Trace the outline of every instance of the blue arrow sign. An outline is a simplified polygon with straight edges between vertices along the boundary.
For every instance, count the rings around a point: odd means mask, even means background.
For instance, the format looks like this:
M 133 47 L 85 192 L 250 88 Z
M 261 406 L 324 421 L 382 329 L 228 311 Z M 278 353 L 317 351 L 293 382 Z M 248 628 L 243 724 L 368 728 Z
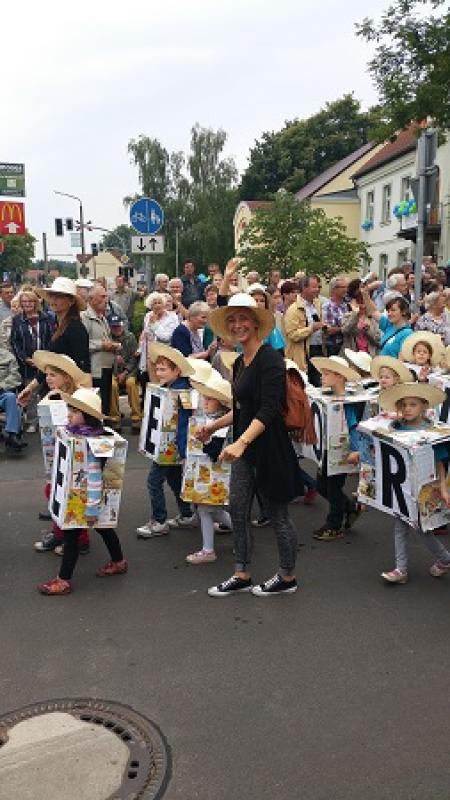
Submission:
M 136 201 L 130 208 L 130 221 L 135 230 L 142 234 L 154 235 L 161 229 L 164 223 L 164 213 L 162 208 L 156 200 L 150 198 L 144 197 Z

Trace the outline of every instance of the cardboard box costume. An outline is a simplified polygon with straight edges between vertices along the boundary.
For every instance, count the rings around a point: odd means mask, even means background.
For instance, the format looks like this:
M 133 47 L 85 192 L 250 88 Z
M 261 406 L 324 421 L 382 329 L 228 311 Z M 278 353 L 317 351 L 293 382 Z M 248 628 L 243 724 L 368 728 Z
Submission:
M 412 527 L 421 526 L 422 530 L 430 531 L 450 522 L 450 510 L 444 504 L 440 495 L 433 444 L 448 444 L 450 453 L 450 427 L 438 422 L 425 430 L 411 431 L 395 431 L 390 428 L 391 421 L 385 416 L 372 419 L 362 423 L 358 427 L 364 445 L 361 454 L 360 479 L 357 492 L 359 501 L 401 519 Z M 450 479 L 447 477 L 447 485 L 450 490 Z
M 56 435 L 49 504 L 49 509 L 53 520 L 61 529 L 84 528 L 88 526 L 89 522 L 85 515 L 87 496 L 88 466 L 88 448 L 96 457 L 106 459 L 102 473 L 103 489 L 96 528 L 112 528 L 117 527 L 128 444 L 126 440 L 115 432 L 106 428 L 110 435 L 94 437 L 78 437 L 69 433 L 63 428 L 57 428 Z
M 139 442 L 139 451 L 147 457 L 164 466 L 168 466 L 180 464 L 181 460 L 176 443 L 178 420 L 178 410 L 181 404 L 184 409 L 197 408 L 198 395 L 195 391 L 187 389 L 176 390 L 162 387 L 154 384 L 148 384 L 146 390 L 143 421 L 142 420 Z
M 63 400 L 53 400 L 46 397 L 38 403 L 37 410 L 42 449 L 44 462 L 45 474 L 48 481 L 50 480 L 52 473 L 53 460 L 55 450 L 56 430 L 58 426 L 64 426 L 68 423 L 67 406 Z
M 196 432 L 208 422 L 208 417 L 196 416 L 189 419 L 187 450 L 183 478 L 181 496 L 185 502 L 196 503 L 217 506 L 227 505 L 229 501 L 230 463 L 213 462 L 203 451 L 203 444 L 196 437 Z M 214 437 L 224 438 L 224 447 L 229 428 L 224 428 L 214 432 Z

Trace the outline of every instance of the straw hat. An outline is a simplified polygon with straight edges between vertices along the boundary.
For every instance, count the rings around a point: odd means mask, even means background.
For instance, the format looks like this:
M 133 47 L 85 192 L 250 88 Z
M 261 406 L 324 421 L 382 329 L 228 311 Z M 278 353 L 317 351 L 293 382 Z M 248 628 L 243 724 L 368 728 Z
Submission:
M 379 380 L 380 371 L 383 367 L 387 367 L 397 374 L 401 383 L 410 382 L 411 380 L 411 372 L 404 364 L 394 357 L 388 356 L 377 356 L 372 359 L 370 370 L 372 376 L 375 380 Z
M 309 383 L 308 377 L 306 372 L 302 371 L 299 367 L 296 362 L 288 358 L 284 358 L 286 370 L 294 370 L 299 374 L 302 379 L 305 386 L 307 386 Z
M 36 288 L 36 293 L 38 296 L 43 298 L 48 302 L 49 296 L 48 298 L 49 293 L 53 293 L 66 295 L 74 297 L 80 311 L 86 309 L 86 303 L 77 293 L 77 287 L 74 281 L 71 279 L 63 277 L 57 277 L 50 287 L 42 288 Z
M 195 374 L 193 368 L 186 357 L 178 350 L 160 342 L 151 342 L 149 349 L 149 357 L 151 362 L 154 363 L 158 357 L 164 357 L 176 365 L 180 370 L 181 377 L 188 377 Z
M 86 414 L 101 420 L 106 417 L 102 412 L 100 396 L 96 390 L 84 388 L 78 388 L 72 395 L 61 392 L 61 396 L 68 406 L 75 408 Z
M 234 364 L 236 360 L 240 354 L 234 351 L 220 351 L 220 357 L 223 364 L 228 370 L 232 370 Z
M 206 383 L 200 383 L 193 380 L 191 382 L 193 387 L 201 394 L 206 397 L 214 398 L 220 401 L 225 407 L 232 407 L 232 392 L 230 382 L 224 379 L 220 374 L 215 371 L 215 372 Z
M 209 325 L 212 329 L 219 337 L 229 339 L 231 338 L 227 325 L 227 317 L 237 310 L 242 310 L 246 309 L 251 311 L 257 319 L 259 324 L 258 338 L 262 340 L 267 337 L 275 326 L 275 318 L 271 311 L 267 309 L 258 307 L 253 297 L 247 293 L 239 292 L 230 297 L 230 298 L 227 306 L 217 308 L 212 311 L 209 317 Z
M 81 384 L 89 378 L 88 374 L 82 371 L 73 360 L 68 356 L 44 350 L 36 350 L 32 356 L 32 360 L 35 365 L 41 372 L 45 371 L 46 367 L 53 367 L 69 375 L 77 385 Z
M 414 347 L 419 343 L 425 343 L 429 345 L 432 351 L 431 358 L 431 366 L 438 366 L 441 362 L 445 353 L 445 349 L 441 337 L 437 334 L 427 331 L 416 331 L 405 339 L 401 349 L 400 354 L 405 361 L 409 362 L 413 362 L 414 355 L 413 354 Z
M 192 369 L 192 378 L 198 382 L 205 383 L 210 377 L 213 371 L 211 364 L 207 361 L 203 359 L 196 359 L 188 356 L 186 359 Z
M 430 407 L 434 407 L 444 402 L 446 396 L 445 392 L 437 387 L 430 384 L 413 382 L 399 384 L 381 392 L 379 399 L 380 405 L 383 410 L 392 411 L 396 411 L 396 403 L 400 400 L 411 397 L 418 398 L 427 402 Z
M 354 366 L 359 370 L 370 375 L 372 358 L 368 353 L 364 352 L 355 352 L 347 348 L 344 351 L 346 359 Z
M 346 360 L 338 356 L 332 356 L 330 357 L 315 357 L 311 359 L 311 363 L 315 366 L 318 371 L 327 370 L 334 372 L 344 377 L 347 381 L 356 382 L 361 382 L 361 376 L 354 370 L 349 367 Z

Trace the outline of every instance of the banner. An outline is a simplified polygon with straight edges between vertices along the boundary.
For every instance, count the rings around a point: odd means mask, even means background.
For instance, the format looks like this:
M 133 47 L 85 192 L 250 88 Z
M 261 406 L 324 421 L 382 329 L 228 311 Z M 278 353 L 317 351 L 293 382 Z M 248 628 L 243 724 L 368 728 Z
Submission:
M 85 515 L 87 491 L 88 461 L 87 457 L 88 447 L 95 456 L 105 459 L 102 475 L 103 481 L 103 493 L 97 521 L 94 527 L 103 528 L 117 527 L 128 444 L 126 440 L 113 431 L 108 435 L 90 438 L 72 436 L 62 428 L 57 428 L 56 434 L 49 503 L 49 510 L 55 523 L 62 529 L 85 528 L 88 524 Z
M 181 494 L 182 499 L 187 502 L 221 506 L 229 504 L 229 488 L 231 464 L 214 462 L 203 452 L 203 443 L 195 437 L 198 429 L 204 426 L 208 420 L 206 417 L 196 416 L 190 418 L 189 422 L 186 460 L 183 473 L 183 480 Z M 228 427 L 215 432 L 214 437 L 226 439 L 228 434 Z
M 431 442 L 420 443 L 418 437 L 420 432 L 414 433 L 412 442 L 408 442 L 403 432 L 387 431 L 381 427 L 376 431 L 368 432 L 366 423 L 362 427 L 361 437 L 364 443 L 361 457 L 360 478 L 357 492 L 359 501 L 366 505 L 372 506 L 395 517 L 399 517 L 411 526 L 416 527 L 420 524 L 423 530 L 432 530 L 450 521 L 450 512 L 441 499 L 435 464 L 435 456 Z M 439 438 L 435 438 L 435 443 L 450 443 L 450 430 Z

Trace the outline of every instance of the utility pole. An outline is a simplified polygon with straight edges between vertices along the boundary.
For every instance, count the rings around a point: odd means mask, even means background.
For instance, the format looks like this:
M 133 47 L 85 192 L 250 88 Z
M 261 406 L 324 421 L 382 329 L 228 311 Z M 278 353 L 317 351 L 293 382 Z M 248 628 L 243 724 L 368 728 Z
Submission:
M 422 276 L 422 267 L 424 252 L 425 233 L 427 222 L 427 211 L 432 202 L 437 172 L 437 168 L 434 164 L 437 146 L 437 131 L 431 128 L 424 131 L 418 140 L 417 157 L 417 174 L 411 185 L 417 206 L 417 228 L 415 262 L 415 310 L 419 311 L 419 300 L 421 292 Z
M 47 234 L 44 232 L 42 235 L 43 263 L 44 261 L 44 274 L 45 284 L 47 284 L 47 280 L 49 271 L 48 254 L 47 247 Z
M 175 232 L 175 259 L 176 277 L 180 276 L 179 275 L 179 241 L 178 234 L 179 236 L 178 227 L 178 223 L 176 223 Z

